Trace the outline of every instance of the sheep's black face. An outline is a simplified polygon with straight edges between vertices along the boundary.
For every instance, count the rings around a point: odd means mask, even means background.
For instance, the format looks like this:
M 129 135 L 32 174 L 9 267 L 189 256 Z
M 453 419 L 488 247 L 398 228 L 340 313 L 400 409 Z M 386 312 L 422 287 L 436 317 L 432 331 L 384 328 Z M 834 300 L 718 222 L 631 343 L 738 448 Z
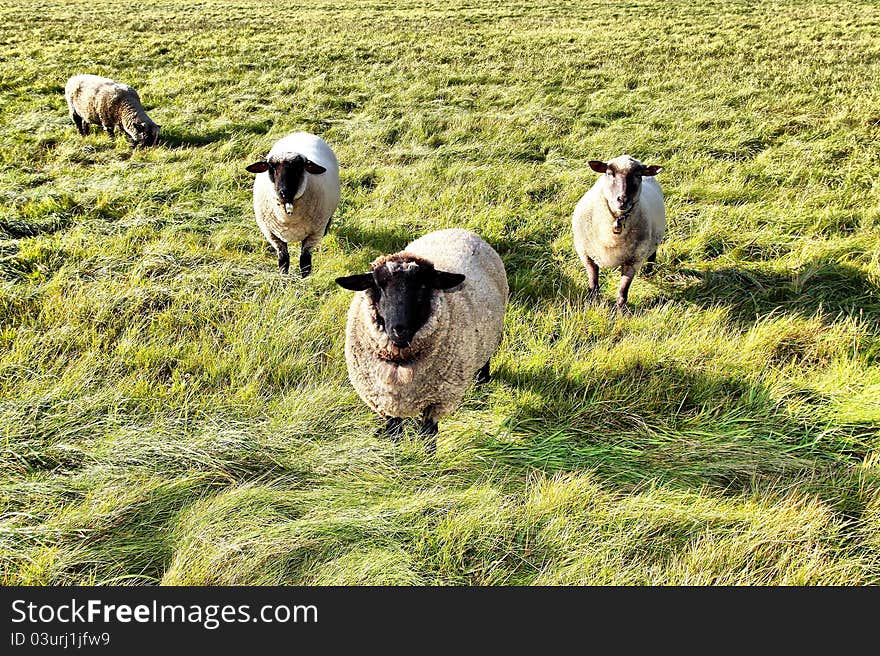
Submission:
M 379 317 L 391 341 L 398 347 L 407 347 L 414 335 L 426 322 L 430 314 L 433 289 L 433 266 L 420 264 L 413 262 L 390 262 L 373 272 L 378 294 L 374 298 L 377 303 Z
M 663 167 L 655 166 L 645 166 L 639 162 L 627 156 L 623 156 L 607 163 L 599 161 L 590 161 L 589 165 L 594 171 L 605 174 L 602 187 L 607 205 L 614 218 L 612 229 L 615 234 L 619 234 L 623 227 L 622 217 L 630 212 L 638 201 L 640 194 L 643 176 L 653 176 L 661 171 Z
M 292 203 L 305 192 L 305 172 L 318 176 L 325 172 L 325 168 L 300 155 L 296 155 L 292 158 L 257 162 L 247 167 L 248 171 L 254 173 L 268 172 L 273 184 L 279 203 L 283 205 L 289 215 L 292 210 Z
M 299 155 L 291 159 L 273 162 L 269 160 L 269 174 L 273 182 L 279 202 L 286 205 L 291 204 L 299 195 L 299 189 L 303 182 L 304 166 L 304 158 Z
M 154 124 L 152 125 L 138 122 L 134 124 L 134 134 L 133 139 L 136 144 L 142 147 L 148 147 L 155 146 L 157 143 L 159 138 L 160 126 Z
M 160 134 L 161 126 L 157 125 L 149 126 L 145 133 L 145 146 L 153 146 L 157 145 L 159 138 Z
M 414 336 L 427 321 L 431 313 L 431 301 L 435 289 L 451 290 L 462 283 L 466 276 L 436 270 L 430 262 L 420 259 L 387 259 L 369 273 L 339 278 L 335 281 L 345 288 L 357 291 L 367 290 L 377 310 L 377 320 L 381 329 L 385 331 L 394 345 L 400 348 L 408 347 Z

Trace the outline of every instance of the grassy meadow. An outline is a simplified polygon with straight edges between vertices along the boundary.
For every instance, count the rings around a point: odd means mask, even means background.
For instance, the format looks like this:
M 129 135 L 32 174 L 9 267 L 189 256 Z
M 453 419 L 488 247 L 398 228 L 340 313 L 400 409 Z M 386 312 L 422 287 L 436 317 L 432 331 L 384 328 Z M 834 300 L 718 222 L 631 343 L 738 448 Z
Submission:
M 155 2 L 2 0 L 0 15 L 0 584 L 879 584 L 880 565 L 880 6 L 869 1 L 708 2 L 329 2 L 159 1 Z M 343 326 L 351 295 L 333 282 L 425 232 L 454 225 L 476 230 L 499 251 L 508 271 L 512 295 L 492 383 L 470 392 L 460 410 L 441 423 L 436 457 L 427 455 L 412 429 L 400 445 L 374 436 L 377 423 L 346 380 Z M 612 312 L 618 272 L 602 271 L 603 304 L 588 305 L 586 276 L 573 250 L 570 219 L 575 203 L 596 178 L 586 162 L 625 153 L 662 166 L 669 225 L 654 274 L 634 281 L 628 317 Z M 309 279 L 281 276 L 253 219 L 249 165 L 284 134 L 302 129 L 321 134 L 341 161 L 342 200 Z M 88 71 L 133 84 L 164 135 L 159 148 L 132 150 L 121 137 L 79 136 L 68 117 L 62 89 L 68 76 Z

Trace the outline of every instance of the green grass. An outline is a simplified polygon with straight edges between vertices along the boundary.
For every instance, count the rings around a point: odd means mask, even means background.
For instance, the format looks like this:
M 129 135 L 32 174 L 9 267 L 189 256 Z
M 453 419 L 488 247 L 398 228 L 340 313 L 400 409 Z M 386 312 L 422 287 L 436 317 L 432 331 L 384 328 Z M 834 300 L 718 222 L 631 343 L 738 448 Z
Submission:
M 735 2 L 463 3 L 309 2 L 302 11 L 282 2 L 16 2 L 0 3 L 0 582 L 7 584 L 119 583 L 132 584 L 879 584 L 880 574 L 880 7 L 869 1 Z M 452 226 L 473 228 L 497 248 L 507 267 L 512 293 L 494 382 L 469 393 L 461 409 L 441 424 L 438 453 L 428 457 L 413 436 L 397 446 L 373 435 L 375 422 L 346 379 L 342 330 L 350 295 L 332 282 L 427 231 Z M 573 251 L 569 220 L 575 203 L 595 178 L 585 162 L 627 153 L 662 166 L 669 227 L 654 276 L 635 279 L 630 317 L 587 303 L 586 277 Z M 248 165 L 282 135 L 301 128 L 322 134 L 339 154 L 344 192 L 330 233 L 316 252 L 314 276 L 281 278 L 252 218 Z M 82 140 L 66 115 L 62 85 L 81 71 L 106 75 L 135 85 L 165 135 L 162 147 L 136 151 L 99 133 Z M 619 274 L 605 271 L 601 290 L 610 303 Z

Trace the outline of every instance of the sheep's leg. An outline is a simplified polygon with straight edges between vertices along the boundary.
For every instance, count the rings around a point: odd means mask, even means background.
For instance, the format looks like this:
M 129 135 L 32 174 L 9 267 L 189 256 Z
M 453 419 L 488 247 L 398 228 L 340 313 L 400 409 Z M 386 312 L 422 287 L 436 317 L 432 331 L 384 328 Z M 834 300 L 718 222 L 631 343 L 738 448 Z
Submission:
M 81 118 L 81 134 L 84 136 L 88 136 L 91 131 L 91 127 L 89 123 L 83 118 Z
M 277 253 L 278 261 L 278 266 L 280 274 L 287 274 L 289 271 L 290 258 L 287 243 L 279 239 L 274 245 Z
M 289 255 L 287 243 L 282 239 L 276 235 L 266 226 L 264 222 L 258 214 L 256 220 L 258 226 L 269 244 L 276 253 L 278 260 L 278 267 L 281 274 L 286 274 L 289 270 Z
M 598 298 L 599 294 L 599 266 L 588 256 L 584 256 L 587 270 L 589 289 L 589 296 L 591 300 Z
M 377 434 L 383 435 L 389 437 L 393 440 L 398 440 L 401 436 L 403 432 L 403 419 L 398 417 L 385 417 L 385 423 L 378 429 Z
M 299 262 L 300 271 L 303 278 L 308 277 L 312 271 L 312 261 L 311 248 L 306 246 L 305 240 L 302 244 Z
M 438 423 L 433 420 L 429 419 L 424 421 L 420 428 L 420 434 L 426 438 L 426 451 L 430 454 L 435 454 L 437 449 L 437 435 L 439 430 Z
M 617 306 L 618 310 L 627 310 L 628 292 L 636 273 L 636 269 L 634 265 L 628 262 L 621 267 L 621 279 L 617 297 Z
M 642 270 L 644 275 L 649 275 L 654 272 L 654 267 L 656 260 L 657 251 L 655 250 L 646 260 L 646 262 L 643 266 Z
M 481 385 L 487 383 L 491 380 L 490 367 L 490 360 L 487 361 L 476 374 L 475 381 L 477 385 Z
M 83 129 L 83 120 L 81 116 L 75 112 L 76 111 L 71 110 L 70 117 L 74 123 L 78 131 L 81 135 L 84 134 Z
M 423 411 L 422 418 L 422 423 L 419 430 L 420 435 L 427 438 L 426 449 L 429 454 L 436 454 L 436 437 L 439 430 L 438 423 L 432 416 L 434 407 L 430 406 Z
M 319 242 L 321 238 L 320 234 L 316 233 L 308 236 L 303 240 L 301 245 L 300 266 L 301 275 L 304 278 L 310 275 L 312 271 L 312 250 Z

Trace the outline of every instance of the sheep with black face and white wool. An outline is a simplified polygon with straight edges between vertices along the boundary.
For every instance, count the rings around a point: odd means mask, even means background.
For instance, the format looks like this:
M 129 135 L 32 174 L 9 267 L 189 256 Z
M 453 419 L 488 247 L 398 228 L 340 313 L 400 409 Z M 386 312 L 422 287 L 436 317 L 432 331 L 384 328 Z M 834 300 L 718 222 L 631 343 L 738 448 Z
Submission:
M 575 208 L 572 222 L 576 252 L 587 269 L 590 293 L 598 296 L 599 268 L 621 267 L 621 279 L 617 297 L 617 308 L 625 309 L 628 299 L 628 291 L 634 277 L 645 262 L 655 262 L 658 245 L 664 236 L 666 225 L 665 210 L 662 190 L 654 178 L 662 170 L 662 166 L 647 166 L 628 155 L 623 155 L 607 162 L 589 161 L 590 168 L 602 175 L 580 200 Z
M 82 136 L 90 134 L 92 123 L 99 125 L 113 138 L 115 128 L 119 127 L 134 146 L 154 146 L 158 142 L 160 127 L 146 114 L 137 91 L 130 86 L 105 77 L 84 74 L 70 77 L 65 86 L 65 95 L 70 117 Z
M 336 282 L 346 289 L 360 292 L 353 298 L 347 318 L 345 352 L 350 380 L 364 402 L 386 421 L 385 431 L 393 437 L 399 436 L 403 417 L 421 417 L 421 433 L 429 438 L 429 450 L 435 450 L 438 421 L 458 407 L 471 381 L 481 383 L 489 381 L 490 359 L 500 343 L 509 288 L 505 270 L 499 255 L 478 235 L 463 229 L 447 229 L 430 233 L 410 243 L 403 251 L 376 259 L 367 273 L 337 278 Z
M 253 200 L 256 222 L 265 237 L 277 253 L 279 270 L 284 274 L 289 272 L 289 258 L 288 243 L 302 242 L 299 263 L 301 275 L 306 278 L 312 271 L 312 250 L 327 232 L 331 218 L 339 203 L 341 191 L 337 158 L 328 144 L 318 136 L 305 132 L 297 132 L 284 137 L 275 143 L 265 158 L 250 165 L 246 170 L 255 174 Z

